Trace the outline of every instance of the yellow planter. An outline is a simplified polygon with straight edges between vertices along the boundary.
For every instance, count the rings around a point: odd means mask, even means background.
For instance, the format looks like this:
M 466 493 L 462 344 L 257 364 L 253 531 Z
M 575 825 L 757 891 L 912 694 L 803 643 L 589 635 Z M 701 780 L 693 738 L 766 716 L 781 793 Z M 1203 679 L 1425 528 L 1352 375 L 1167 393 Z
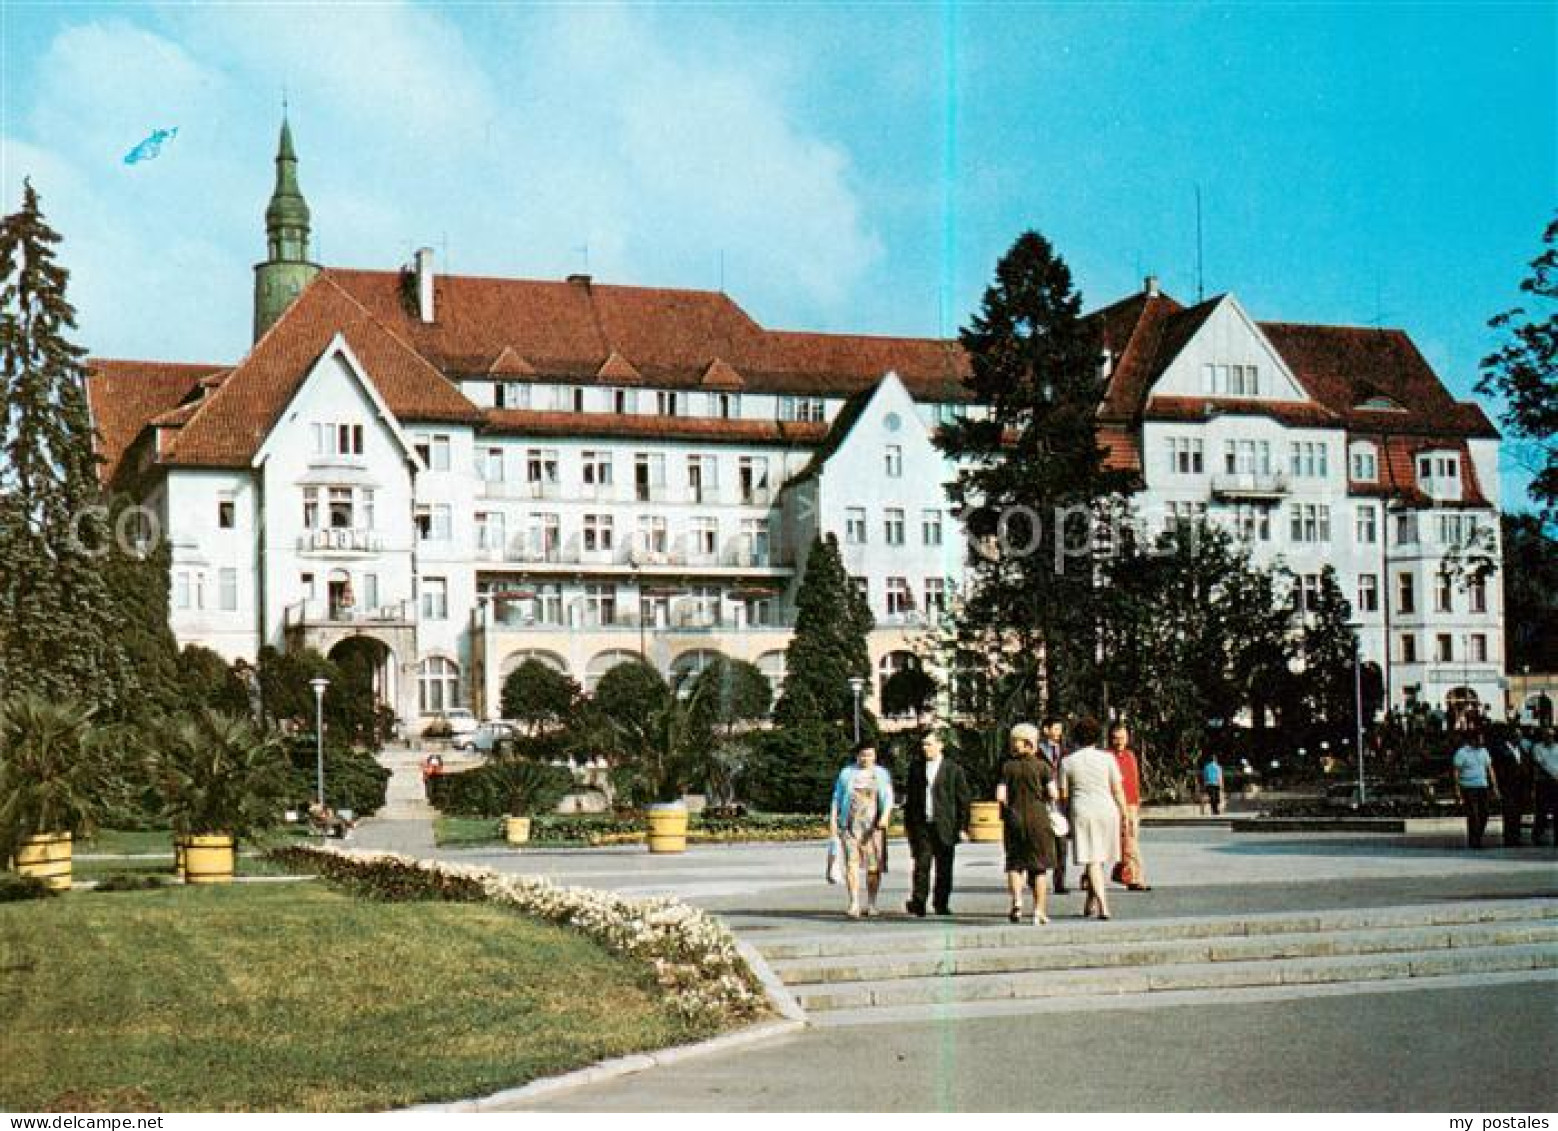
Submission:
M 671 854 L 684 852 L 686 848 L 688 823 L 687 809 L 680 807 L 654 807 L 648 811 L 648 846 L 651 853 Z
M 173 839 L 175 858 L 176 877 L 182 882 L 186 877 L 186 851 L 185 836 L 176 834 Z
M 184 855 L 185 859 L 185 882 L 189 884 L 219 884 L 232 882 L 235 869 L 235 850 L 233 836 L 217 834 L 213 835 L 191 835 L 185 839 Z
M 44 880 L 52 890 L 68 891 L 72 884 L 72 834 L 68 832 L 35 835 L 23 839 L 15 854 L 15 866 L 18 874 Z
M 970 840 L 976 843 L 994 843 L 1003 841 L 1003 830 L 999 803 L 992 801 L 981 801 L 970 804 Z
M 531 827 L 531 819 L 527 817 L 511 817 L 504 817 L 504 832 L 507 843 L 514 845 L 521 845 L 529 842 Z

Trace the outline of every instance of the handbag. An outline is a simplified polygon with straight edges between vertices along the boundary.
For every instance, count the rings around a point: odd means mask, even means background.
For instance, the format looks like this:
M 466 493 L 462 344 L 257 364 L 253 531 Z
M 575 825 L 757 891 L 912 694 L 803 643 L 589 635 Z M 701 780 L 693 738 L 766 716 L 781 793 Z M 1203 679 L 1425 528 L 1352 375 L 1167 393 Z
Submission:
M 1057 806 L 1051 805 L 1048 809 L 1048 817 L 1053 835 L 1057 838 L 1066 838 L 1070 832 L 1070 824 L 1066 816 Z
M 843 882 L 843 870 L 841 856 L 841 846 L 837 836 L 830 838 L 825 868 L 825 878 L 830 885 L 837 885 Z

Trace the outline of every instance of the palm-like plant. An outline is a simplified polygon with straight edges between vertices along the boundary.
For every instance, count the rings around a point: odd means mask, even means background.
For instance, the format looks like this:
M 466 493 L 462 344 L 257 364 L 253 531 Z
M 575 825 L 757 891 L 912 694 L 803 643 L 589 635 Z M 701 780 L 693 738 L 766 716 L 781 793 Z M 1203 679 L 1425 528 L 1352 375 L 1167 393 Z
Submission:
M 290 767 L 283 738 L 277 733 L 259 730 L 250 721 L 205 708 L 161 721 L 154 729 L 152 739 L 156 776 L 175 830 L 186 835 L 230 835 L 237 839 L 252 839 L 255 834 L 278 824 L 289 791 Z
M 0 857 L 13 855 L 20 842 L 29 836 L 66 832 L 89 835 L 101 815 L 124 786 L 110 752 L 114 748 L 109 733 L 93 725 L 93 712 L 74 702 L 49 699 L 23 692 L 0 703 Z

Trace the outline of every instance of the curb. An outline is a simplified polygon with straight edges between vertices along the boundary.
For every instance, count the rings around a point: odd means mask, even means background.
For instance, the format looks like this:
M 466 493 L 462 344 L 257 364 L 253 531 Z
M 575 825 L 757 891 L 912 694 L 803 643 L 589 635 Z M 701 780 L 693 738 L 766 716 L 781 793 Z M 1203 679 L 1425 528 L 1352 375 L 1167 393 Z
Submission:
M 441 1104 L 418 1105 L 397 1110 L 403 1113 L 475 1113 L 499 1110 L 510 1105 L 576 1088 L 617 1079 L 652 1069 L 740 1048 L 763 1041 L 793 1034 L 805 1028 L 805 1022 L 788 1019 L 759 1024 L 747 1029 L 701 1041 L 649 1053 L 627 1055 L 558 1076 L 544 1078 L 525 1085 L 480 1098 Z
M 804 1026 L 808 1020 L 804 1007 L 799 1002 L 757 949 L 739 936 L 735 936 L 738 952 L 751 970 L 757 976 L 774 1008 L 788 1021 Z

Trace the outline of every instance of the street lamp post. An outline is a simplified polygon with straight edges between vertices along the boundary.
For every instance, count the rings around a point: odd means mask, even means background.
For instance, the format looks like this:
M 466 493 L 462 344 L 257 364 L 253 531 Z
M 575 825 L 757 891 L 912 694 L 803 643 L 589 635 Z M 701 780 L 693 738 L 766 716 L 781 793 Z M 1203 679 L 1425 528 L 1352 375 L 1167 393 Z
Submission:
M 1356 754 L 1358 770 L 1358 795 L 1360 807 L 1366 802 L 1366 792 L 1364 766 L 1364 723 L 1362 706 L 1360 642 L 1361 636 L 1361 624 L 1349 624 L 1352 633 L 1354 669 Z
M 853 694 L 854 712 L 854 740 L 857 745 L 861 738 L 861 697 L 865 681 L 863 677 L 857 676 L 851 676 L 848 681 Z
M 316 772 L 317 801 L 322 811 L 325 806 L 324 760 L 323 749 L 322 709 L 324 695 L 330 681 L 323 677 L 315 677 L 309 681 L 316 697 Z

